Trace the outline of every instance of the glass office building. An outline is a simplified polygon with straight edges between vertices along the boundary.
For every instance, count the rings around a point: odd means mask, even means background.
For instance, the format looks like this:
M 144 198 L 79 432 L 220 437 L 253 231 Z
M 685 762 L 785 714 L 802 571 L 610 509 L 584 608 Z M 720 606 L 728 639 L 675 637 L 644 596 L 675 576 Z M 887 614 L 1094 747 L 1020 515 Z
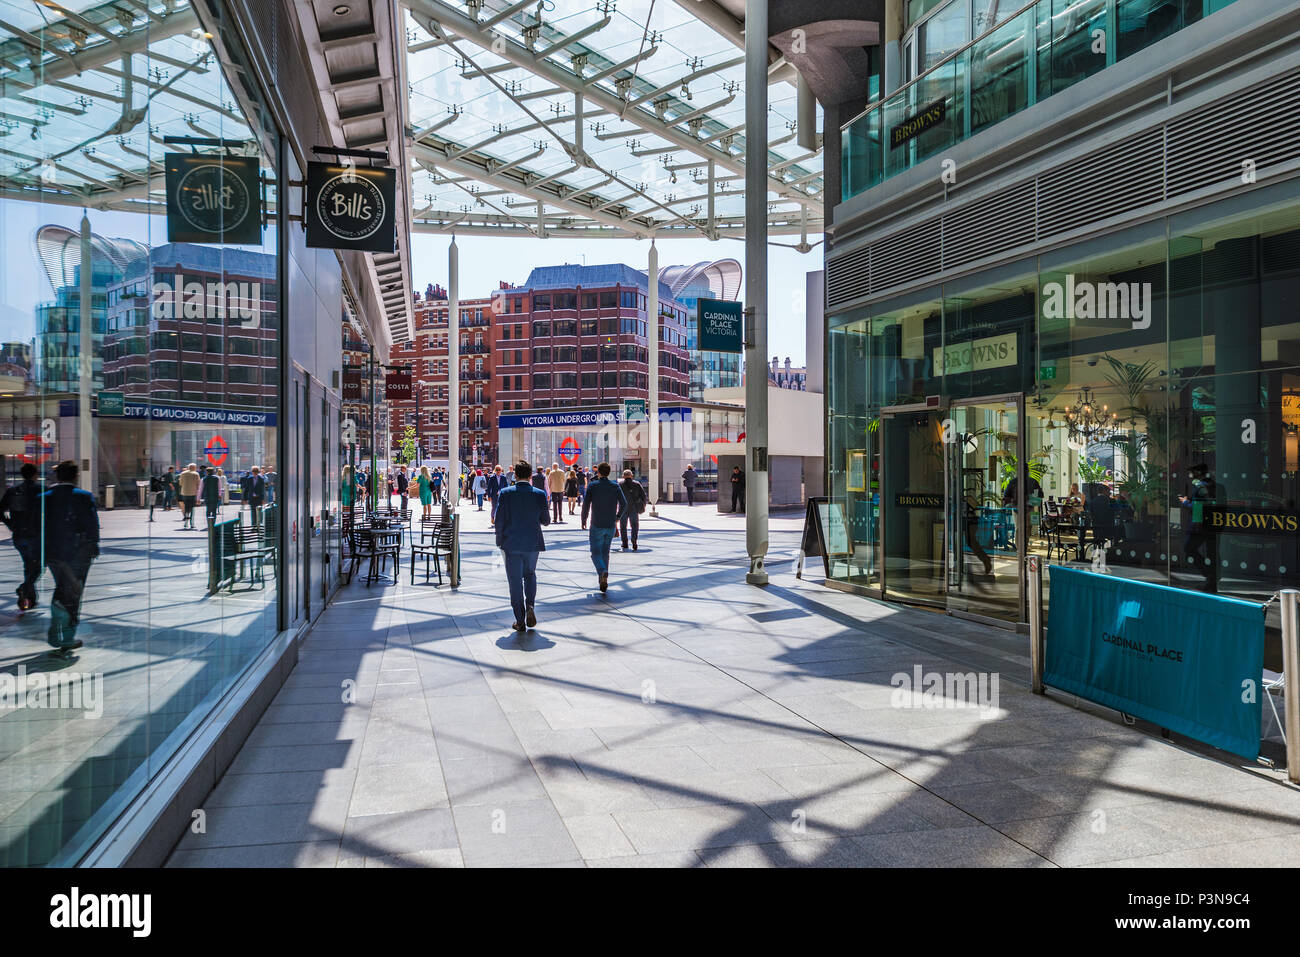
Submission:
M 1241 42 L 1223 46 L 1224 75 L 1192 81 L 1197 96 L 1163 98 L 1157 111 L 1115 119 L 1130 92 L 1187 57 L 1170 30 L 1161 31 L 1127 66 L 1100 67 L 1054 112 L 1048 104 L 1031 108 L 1004 128 L 940 150 L 919 170 L 935 177 L 885 175 L 835 214 L 846 222 L 871 207 L 882 221 L 940 175 L 947 155 L 979 184 L 886 225 L 861 225 L 828 254 L 828 442 L 830 503 L 845 528 L 830 558 L 831 585 L 1015 625 L 1028 621 L 1024 559 L 1032 554 L 1152 582 L 1263 601 L 1279 587 L 1294 586 L 1300 564 L 1300 190 L 1300 141 L 1246 115 L 1234 129 L 1240 151 L 1206 134 L 1208 117 L 1227 124 L 1235 102 L 1265 105 L 1300 88 L 1298 69 L 1248 52 L 1250 31 L 1300 29 L 1293 7 L 1246 1 L 1208 6 L 1179 24 Z M 1052 145 L 1054 152 L 1010 159 L 1020 134 Z M 986 55 L 955 34 L 947 64 Z M 1082 116 L 1094 119 L 1093 133 L 1062 140 L 1067 125 L 1081 130 Z M 921 64 L 927 39 L 915 30 L 906 39 Z M 1101 15 L 1116 16 L 1116 4 L 1100 3 Z M 1121 25 L 1134 5 L 1118 4 Z M 846 129 L 845 154 L 856 148 Z
M 301 230 L 283 229 L 280 196 L 288 179 L 302 180 L 302 161 L 268 103 L 226 3 L 6 3 L 0 31 L 0 340 L 0 476 L 8 493 L 0 539 L 0 867 L 78 864 L 153 786 L 206 722 L 230 719 L 234 690 L 304 620 L 318 613 L 334 582 L 328 556 L 339 494 L 338 356 L 318 361 L 314 343 L 318 324 L 336 332 L 343 311 L 339 261 L 331 251 L 305 269 Z M 244 167 L 247 204 L 209 191 L 212 209 L 241 210 L 253 223 L 240 243 L 169 242 L 165 168 L 179 156 Z M 256 569 L 213 560 L 204 505 L 196 503 L 193 527 L 183 527 L 178 485 L 166 497 L 151 491 L 151 482 L 192 465 L 221 470 L 216 519 L 257 537 L 266 560 Z M 52 488 L 60 461 L 77 465 L 76 484 L 96 498 L 98 549 L 83 526 L 68 527 L 51 499 L 23 492 L 24 470 L 34 475 L 37 494 Z M 255 467 L 270 473 L 267 499 L 256 517 L 241 497 L 240 480 Z M 94 561 L 56 583 L 54 557 L 65 544 Z M 289 317 L 300 331 L 295 379 L 286 374 Z M 291 278 L 297 294 L 290 302 L 282 295 Z M 50 652 L 75 640 L 68 656 Z

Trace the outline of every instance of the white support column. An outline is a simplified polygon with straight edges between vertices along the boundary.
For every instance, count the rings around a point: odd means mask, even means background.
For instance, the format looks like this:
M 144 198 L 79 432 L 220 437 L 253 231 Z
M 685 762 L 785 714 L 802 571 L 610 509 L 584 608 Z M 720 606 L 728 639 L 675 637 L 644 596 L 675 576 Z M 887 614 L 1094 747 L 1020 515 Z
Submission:
M 448 410 L 449 497 L 453 509 L 459 508 L 459 499 L 454 491 L 461 473 L 460 459 L 459 408 L 459 297 L 458 248 L 453 234 L 448 253 Z
M 769 484 L 766 457 L 768 443 L 767 342 L 767 220 L 768 89 L 767 84 L 768 0 L 746 0 L 745 39 L 746 68 L 745 97 L 745 216 L 746 346 L 745 367 L 746 495 L 746 543 L 750 566 L 745 582 L 761 586 L 769 583 L 764 561 L 769 546 L 768 509 Z
M 647 313 L 648 339 L 648 420 L 645 427 L 649 437 L 649 477 L 650 517 L 658 517 L 656 508 L 659 497 L 660 455 L 659 392 L 659 339 L 658 252 L 652 237 L 649 251 L 647 272 L 648 280 Z
M 93 302 L 91 226 L 87 215 L 83 212 L 80 228 L 80 246 L 79 345 L 78 362 L 79 382 L 78 437 L 77 449 L 80 487 L 97 496 L 97 478 L 95 471 L 94 438 L 92 424 L 91 396 L 93 368 Z

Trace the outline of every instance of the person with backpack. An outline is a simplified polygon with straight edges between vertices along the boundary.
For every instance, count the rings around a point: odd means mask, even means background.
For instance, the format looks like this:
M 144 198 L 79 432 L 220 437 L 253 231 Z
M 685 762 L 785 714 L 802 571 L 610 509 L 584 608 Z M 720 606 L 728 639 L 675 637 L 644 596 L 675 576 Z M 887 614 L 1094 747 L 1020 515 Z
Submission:
M 608 463 L 602 462 L 597 467 L 598 478 L 588 486 L 587 496 L 583 503 L 581 518 L 583 529 L 587 528 L 589 516 L 591 521 L 589 541 L 592 560 L 597 572 L 600 591 L 607 592 L 608 582 L 609 553 L 617 523 L 628 508 L 628 503 L 619 486 L 609 479 L 611 468 Z
M 93 560 L 98 557 L 100 530 L 94 498 L 90 492 L 76 487 L 79 470 L 74 461 L 63 461 L 55 467 L 56 484 L 39 498 L 45 520 L 43 537 L 45 560 L 56 582 L 51 602 L 51 620 L 46 641 L 56 649 L 54 654 L 65 657 L 84 643 L 74 637 L 80 620 L 80 609 L 86 580 Z
M 630 523 L 631 531 L 631 546 L 633 551 L 638 550 L 639 516 L 644 513 L 647 503 L 647 498 L 644 488 L 635 478 L 631 469 L 625 469 L 619 486 L 628 505 L 619 520 L 619 529 L 623 552 L 628 549 L 628 528 Z
M 14 546 L 21 558 L 23 569 L 23 580 L 17 589 L 19 611 L 34 608 L 38 600 L 35 585 L 41 573 L 41 522 L 40 499 L 42 491 L 36 480 L 38 469 L 33 463 L 25 463 L 20 470 L 22 481 L 8 488 L 0 499 L 0 519 L 11 532 Z

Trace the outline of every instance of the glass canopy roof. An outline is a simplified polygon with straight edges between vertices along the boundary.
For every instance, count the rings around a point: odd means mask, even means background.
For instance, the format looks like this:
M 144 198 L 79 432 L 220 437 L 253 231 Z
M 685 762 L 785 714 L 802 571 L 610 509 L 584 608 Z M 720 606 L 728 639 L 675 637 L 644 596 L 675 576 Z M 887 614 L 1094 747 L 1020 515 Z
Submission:
M 495 231 L 555 235 L 739 234 L 743 232 L 744 90 L 743 51 L 669 0 L 546 0 L 526 4 L 500 0 L 478 0 L 466 6 L 433 0 L 412 0 L 407 30 L 410 119 L 415 141 L 412 186 L 415 230 Z M 769 87 L 769 229 L 776 234 L 817 233 L 821 227 L 821 154 L 801 149 L 795 139 L 796 94 L 793 85 L 780 82 Z M 575 127 L 577 94 L 582 94 L 581 147 Z

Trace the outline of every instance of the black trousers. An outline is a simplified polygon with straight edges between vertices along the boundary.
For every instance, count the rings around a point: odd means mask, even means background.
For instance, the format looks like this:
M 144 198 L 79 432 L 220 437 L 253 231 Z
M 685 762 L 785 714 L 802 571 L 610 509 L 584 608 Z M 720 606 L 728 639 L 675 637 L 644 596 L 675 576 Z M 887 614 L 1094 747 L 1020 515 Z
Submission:
M 559 492 L 552 492 L 551 494 L 553 513 L 552 520 L 556 522 L 562 522 L 564 499 L 563 493 Z
M 687 485 L 686 488 L 686 497 L 688 506 L 693 506 L 694 502 L 694 494 L 695 490 L 694 486 Z
M 743 486 L 739 486 L 733 485 L 732 490 L 731 511 L 737 511 L 737 503 L 739 503 L 739 510 L 743 512 L 745 508 L 745 494 Z
M 628 528 L 630 523 L 631 529 L 631 541 L 633 545 L 637 544 L 639 529 L 639 515 L 635 509 L 630 509 L 621 516 L 619 520 L 619 531 L 622 545 L 625 549 L 628 545 Z
M 37 597 L 35 582 L 39 579 L 41 572 L 41 541 L 39 537 L 23 536 L 15 536 L 13 540 L 14 546 L 20 555 L 23 567 L 23 580 L 17 590 L 19 597 L 29 599 L 34 603 Z
M 49 643 L 57 645 L 66 645 L 74 640 L 80 617 L 80 609 L 86 580 L 91 563 L 89 559 L 77 559 L 70 561 L 50 559 L 46 561 L 55 580 L 55 586 L 51 603 L 51 621 L 48 633 Z

